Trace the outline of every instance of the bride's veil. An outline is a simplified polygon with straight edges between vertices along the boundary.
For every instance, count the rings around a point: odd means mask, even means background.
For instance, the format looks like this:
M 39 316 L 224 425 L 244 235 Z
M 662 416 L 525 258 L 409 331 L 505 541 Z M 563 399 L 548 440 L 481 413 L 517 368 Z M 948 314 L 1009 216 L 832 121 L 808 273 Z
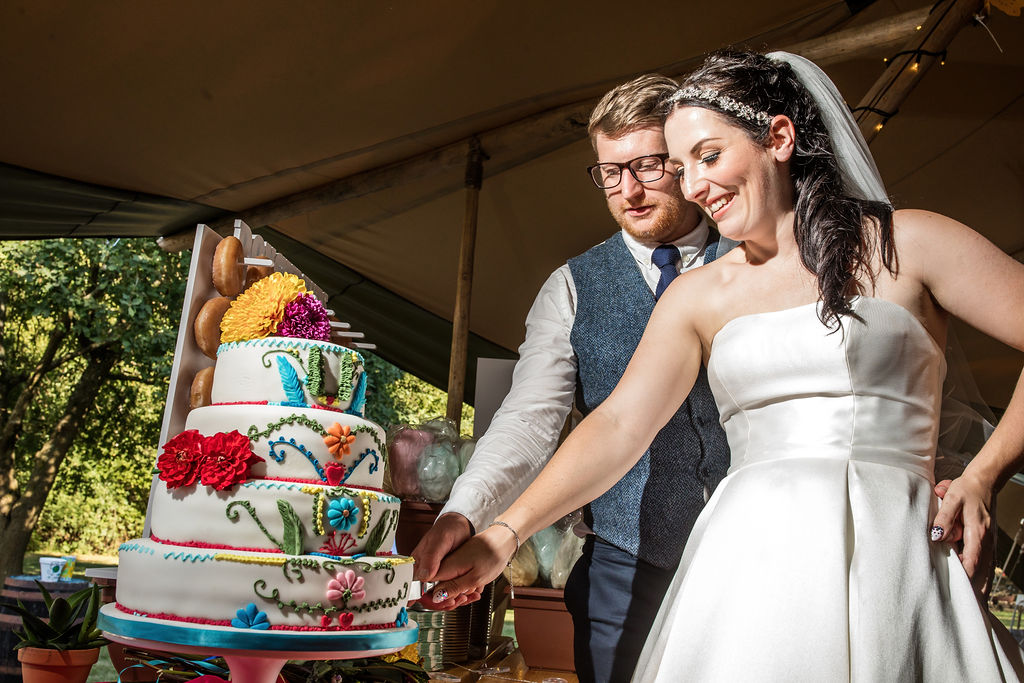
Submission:
M 935 472 L 936 480 L 956 477 L 985 442 L 992 431 L 995 418 L 981 397 L 951 325 L 947 334 L 946 353 L 947 371 L 944 384 Z M 798 55 L 780 51 L 767 54 L 770 59 L 789 64 L 802 84 L 818 104 L 831 139 L 847 190 L 851 195 L 867 200 L 889 202 L 888 196 L 874 160 L 850 110 L 835 86 L 825 73 L 812 62 Z M 1018 474 L 1013 478 L 1017 483 L 1024 484 L 1024 476 Z

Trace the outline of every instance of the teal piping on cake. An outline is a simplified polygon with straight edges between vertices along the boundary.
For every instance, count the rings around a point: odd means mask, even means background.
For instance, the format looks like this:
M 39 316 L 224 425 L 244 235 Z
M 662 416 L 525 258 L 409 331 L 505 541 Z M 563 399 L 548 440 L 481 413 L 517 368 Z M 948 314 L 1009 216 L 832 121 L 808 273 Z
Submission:
M 188 552 L 169 552 L 164 554 L 163 558 L 166 560 L 171 559 L 187 562 L 205 561 L 215 559 L 215 555 L 211 554 L 196 554 Z
M 277 440 L 268 442 L 270 455 L 276 462 L 281 463 L 285 458 L 285 453 L 276 451 L 275 447 L 283 445 L 290 446 L 301 452 L 313 466 L 320 479 L 325 482 L 327 481 L 326 473 L 314 455 L 301 444 L 297 443 L 294 438 L 288 439 L 283 437 Z
M 278 371 L 281 381 L 283 390 L 287 398 L 286 404 L 296 404 L 300 406 L 306 405 L 305 394 L 303 387 L 303 383 L 292 365 L 282 357 L 278 355 L 277 359 Z
M 299 349 L 305 349 L 316 347 L 327 353 L 341 354 L 346 353 L 356 353 L 346 347 L 328 342 L 287 337 L 267 337 L 265 338 L 223 343 L 219 345 L 217 350 L 218 354 L 232 349 L 246 346 L 275 348 L 288 347 Z
M 136 552 L 155 555 L 155 550 L 150 546 L 138 543 L 127 542 L 120 545 L 118 549 L 119 551 L 130 552 Z
M 368 464 L 368 473 L 371 474 L 375 473 L 379 467 L 379 458 L 376 452 L 372 449 L 366 449 L 350 467 L 348 468 L 342 481 L 342 484 L 349 479 L 355 470 L 368 456 L 373 455 L 373 461 Z M 327 481 L 325 477 L 323 481 Z
M 367 376 L 366 372 L 362 371 L 359 375 L 359 379 L 348 411 L 360 416 L 362 416 L 364 411 Z

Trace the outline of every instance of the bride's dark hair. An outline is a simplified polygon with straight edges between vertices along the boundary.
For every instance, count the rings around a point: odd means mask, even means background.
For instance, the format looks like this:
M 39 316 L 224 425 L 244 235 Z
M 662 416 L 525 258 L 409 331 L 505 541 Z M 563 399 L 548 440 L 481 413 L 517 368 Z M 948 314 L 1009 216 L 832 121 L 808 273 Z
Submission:
M 897 262 L 892 235 L 892 208 L 888 203 L 852 197 L 846 189 L 829 135 L 817 104 L 798 80 L 790 66 L 757 53 L 722 50 L 709 55 L 701 66 L 685 79 L 680 90 L 669 101 L 669 107 L 690 106 L 705 108 L 725 116 L 758 143 L 768 144 L 768 125 L 755 119 L 758 111 L 772 116 L 783 114 L 792 119 L 796 132 L 795 149 L 790 161 L 790 170 L 795 189 L 795 210 L 794 233 L 804 266 L 816 276 L 822 304 L 819 316 L 824 324 L 841 328 L 840 315 L 852 315 L 851 297 L 859 293 L 857 274 L 873 277 L 868 259 L 875 248 L 879 250 L 884 267 L 895 275 Z M 716 97 L 686 96 L 687 87 L 713 92 Z M 731 99 L 724 108 L 720 96 Z

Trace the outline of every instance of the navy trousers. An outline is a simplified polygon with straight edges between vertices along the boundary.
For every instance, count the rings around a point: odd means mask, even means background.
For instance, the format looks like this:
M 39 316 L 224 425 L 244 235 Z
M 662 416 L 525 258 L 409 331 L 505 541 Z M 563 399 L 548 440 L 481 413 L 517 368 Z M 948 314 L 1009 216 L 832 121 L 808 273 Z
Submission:
M 582 556 L 571 571 L 564 592 L 566 605 L 574 624 L 574 655 L 576 670 L 580 683 L 629 683 L 646 639 L 676 569 L 662 569 L 642 561 L 620 549 L 591 535 L 585 543 Z

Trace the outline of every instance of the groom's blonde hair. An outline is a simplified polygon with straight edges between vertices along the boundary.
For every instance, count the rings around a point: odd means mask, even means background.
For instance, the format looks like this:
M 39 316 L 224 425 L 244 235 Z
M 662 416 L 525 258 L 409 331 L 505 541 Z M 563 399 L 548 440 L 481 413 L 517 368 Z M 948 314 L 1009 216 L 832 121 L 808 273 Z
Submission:
M 588 132 L 593 146 L 598 133 L 615 140 L 637 129 L 653 125 L 663 125 L 662 102 L 679 89 L 678 84 L 670 78 L 657 74 L 644 74 L 614 88 L 603 96 L 591 114 L 588 126 Z

